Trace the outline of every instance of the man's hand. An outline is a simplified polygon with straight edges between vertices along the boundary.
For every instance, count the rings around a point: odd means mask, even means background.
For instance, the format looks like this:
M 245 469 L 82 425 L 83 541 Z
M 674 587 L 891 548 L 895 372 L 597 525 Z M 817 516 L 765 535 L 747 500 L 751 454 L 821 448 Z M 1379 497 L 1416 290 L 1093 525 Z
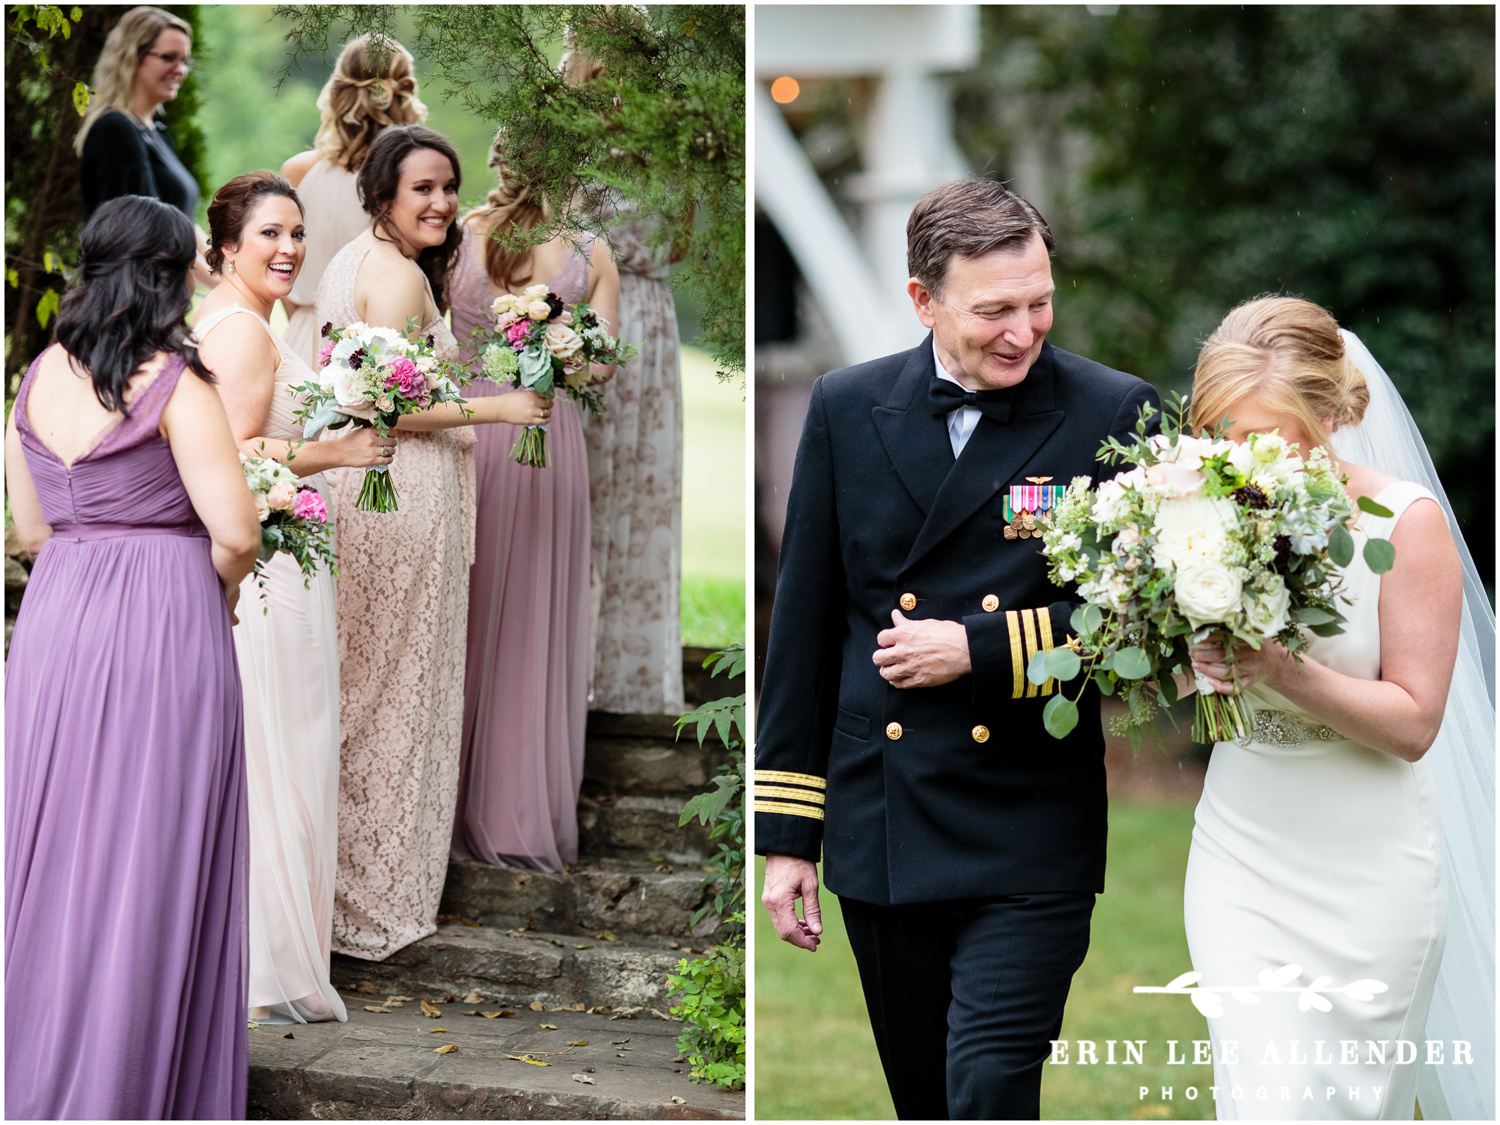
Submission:
M 764 882 L 761 900 L 770 913 L 780 939 L 811 952 L 817 951 L 822 930 L 818 900 L 818 879 L 815 864 L 805 859 L 783 855 L 768 855 L 766 861 Z M 794 904 L 797 898 L 802 898 L 805 923 L 798 920 Z
M 877 642 L 881 646 L 871 657 L 880 668 L 880 675 L 898 689 L 936 686 L 950 682 L 972 670 L 966 629 L 962 622 L 939 620 L 908 620 L 897 610 L 892 610 L 893 627 L 877 634 Z

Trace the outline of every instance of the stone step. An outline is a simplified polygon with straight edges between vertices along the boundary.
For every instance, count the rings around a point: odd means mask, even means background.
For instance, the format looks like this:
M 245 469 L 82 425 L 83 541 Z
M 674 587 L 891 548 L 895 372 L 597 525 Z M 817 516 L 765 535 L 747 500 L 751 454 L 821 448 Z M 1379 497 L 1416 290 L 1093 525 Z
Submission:
M 349 1022 L 306 1025 L 263 1025 L 250 1030 L 249 1118 L 254 1119 L 743 1119 L 746 1096 L 691 1082 L 675 1042 L 682 1025 L 639 1012 L 632 1019 L 569 1011 L 552 1013 L 515 1009 L 514 1018 L 488 1019 L 463 1016 L 476 1005 L 439 1003 L 440 1019 L 424 1018 L 418 1000 L 440 1000 L 446 993 L 404 992 L 415 998 L 386 1013 L 369 1013 L 355 997 L 348 997 Z M 550 1066 L 535 1065 L 506 1056 L 528 1054 Z M 437 1054 L 436 1048 L 450 1044 L 459 1050 Z
M 707 828 L 695 818 L 685 825 L 678 825 L 687 798 L 682 796 L 618 796 L 608 791 L 594 793 L 592 784 L 585 790 L 578 804 L 579 846 L 585 854 L 607 857 L 643 859 L 660 863 L 700 865 L 712 852 Z
M 587 935 L 608 932 L 682 939 L 712 932 L 719 920 L 708 914 L 693 928 L 692 915 L 708 898 L 709 891 L 703 884 L 705 873 L 697 864 L 682 867 L 618 858 L 583 859 L 574 873 L 543 873 L 523 869 L 495 867 L 475 862 L 450 862 L 440 912 L 501 929 L 533 929 Z
M 670 947 L 667 938 L 603 940 L 597 937 L 446 922 L 436 932 L 377 963 L 334 954 L 331 977 L 341 993 L 368 997 L 360 1003 L 376 1003 L 385 995 L 466 995 L 477 990 L 491 1005 L 584 1005 L 585 1009 L 651 1007 L 667 1010 L 666 977 L 691 950 Z

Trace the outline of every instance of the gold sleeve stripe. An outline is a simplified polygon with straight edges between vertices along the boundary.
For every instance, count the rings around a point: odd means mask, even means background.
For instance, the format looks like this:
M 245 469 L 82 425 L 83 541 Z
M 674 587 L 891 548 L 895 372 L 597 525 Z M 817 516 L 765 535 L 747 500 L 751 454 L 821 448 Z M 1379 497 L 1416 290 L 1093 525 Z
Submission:
M 779 798 L 803 801 L 820 806 L 824 804 L 825 797 L 823 793 L 771 785 L 764 785 L 757 783 L 754 788 L 754 792 L 757 798 L 764 797 Z
M 1036 629 L 1034 623 L 1034 610 L 1027 609 L 1021 611 L 1021 620 L 1024 630 L 1026 646 L 1026 655 L 1028 663 L 1037 651 L 1037 642 Z M 1039 687 L 1028 679 L 1025 695 L 1027 699 L 1037 696 Z
M 799 773 L 764 769 L 756 769 L 753 776 L 755 782 L 781 783 L 805 786 L 821 790 L 826 789 L 826 780 L 818 776 Z
M 1015 610 L 1006 611 L 1006 624 L 1010 643 L 1013 666 L 1013 699 L 1022 698 L 1026 682 L 1021 643 L 1019 617 Z
M 1040 637 L 1042 651 L 1050 651 L 1055 647 L 1051 628 L 1049 611 L 1045 608 L 1035 610 Z M 1050 677 L 1041 687 L 1040 692 L 1042 696 L 1050 695 L 1055 688 L 1055 680 Z
M 757 799 L 754 805 L 754 812 L 775 813 L 800 816 L 818 820 L 824 820 L 824 811 L 820 808 L 803 805 L 797 805 L 771 801 L 764 801 Z

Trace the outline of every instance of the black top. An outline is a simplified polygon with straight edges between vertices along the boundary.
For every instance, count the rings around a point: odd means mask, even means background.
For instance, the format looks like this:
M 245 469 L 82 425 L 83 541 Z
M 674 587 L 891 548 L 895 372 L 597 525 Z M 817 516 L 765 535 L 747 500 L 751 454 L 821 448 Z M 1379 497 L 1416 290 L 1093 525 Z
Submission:
M 1159 402 L 1154 389 L 1140 380 L 1046 344 L 1014 396 L 1014 410 L 1005 423 L 983 415 L 956 461 L 944 417 L 932 413 L 927 396 L 935 369 L 931 337 L 912 351 L 824 375 L 815 383 L 789 497 L 785 532 L 758 713 L 755 769 L 756 851 L 823 859 L 825 883 L 835 893 L 883 906 L 1037 892 L 1103 890 L 1107 805 L 1098 694 L 1086 688 L 1076 729 L 1061 741 L 1044 733 L 1042 715 L 1056 685 L 1030 685 L 1024 671 L 1032 653 L 1066 643 L 1077 595 L 1049 583 L 1040 539 L 1004 537 L 1008 489 L 1039 476 L 1057 485 L 1115 474 L 1094 459 L 1106 435 L 1128 436 L 1142 404 Z M 870 657 L 897 607 L 909 618 L 960 621 L 966 626 L 973 672 L 938 688 L 897 689 L 882 679 Z
M 178 158 L 163 124 L 158 122 L 149 128 L 132 115 L 111 108 L 101 114 L 91 127 L 84 143 L 80 172 L 86 219 L 104 202 L 123 195 L 142 195 L 156 198 L 177 208 L 194 221 L 199 198 L 199 190 L 195 179 Z

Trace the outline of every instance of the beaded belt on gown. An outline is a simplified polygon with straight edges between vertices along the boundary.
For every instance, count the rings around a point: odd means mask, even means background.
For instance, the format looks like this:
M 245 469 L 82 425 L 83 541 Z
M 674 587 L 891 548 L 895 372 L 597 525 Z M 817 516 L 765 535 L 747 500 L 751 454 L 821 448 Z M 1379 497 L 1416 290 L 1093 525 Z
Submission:
M 1259 743 L 1280 746 L 1291 746 L 1312 742 L 1342 741 L 1346 737 L 1331 728 L 1310 722 L 1292 713 L 1276 710 L 1257 710 L 1255 712 L 1254 724 L 1243 744 Z

